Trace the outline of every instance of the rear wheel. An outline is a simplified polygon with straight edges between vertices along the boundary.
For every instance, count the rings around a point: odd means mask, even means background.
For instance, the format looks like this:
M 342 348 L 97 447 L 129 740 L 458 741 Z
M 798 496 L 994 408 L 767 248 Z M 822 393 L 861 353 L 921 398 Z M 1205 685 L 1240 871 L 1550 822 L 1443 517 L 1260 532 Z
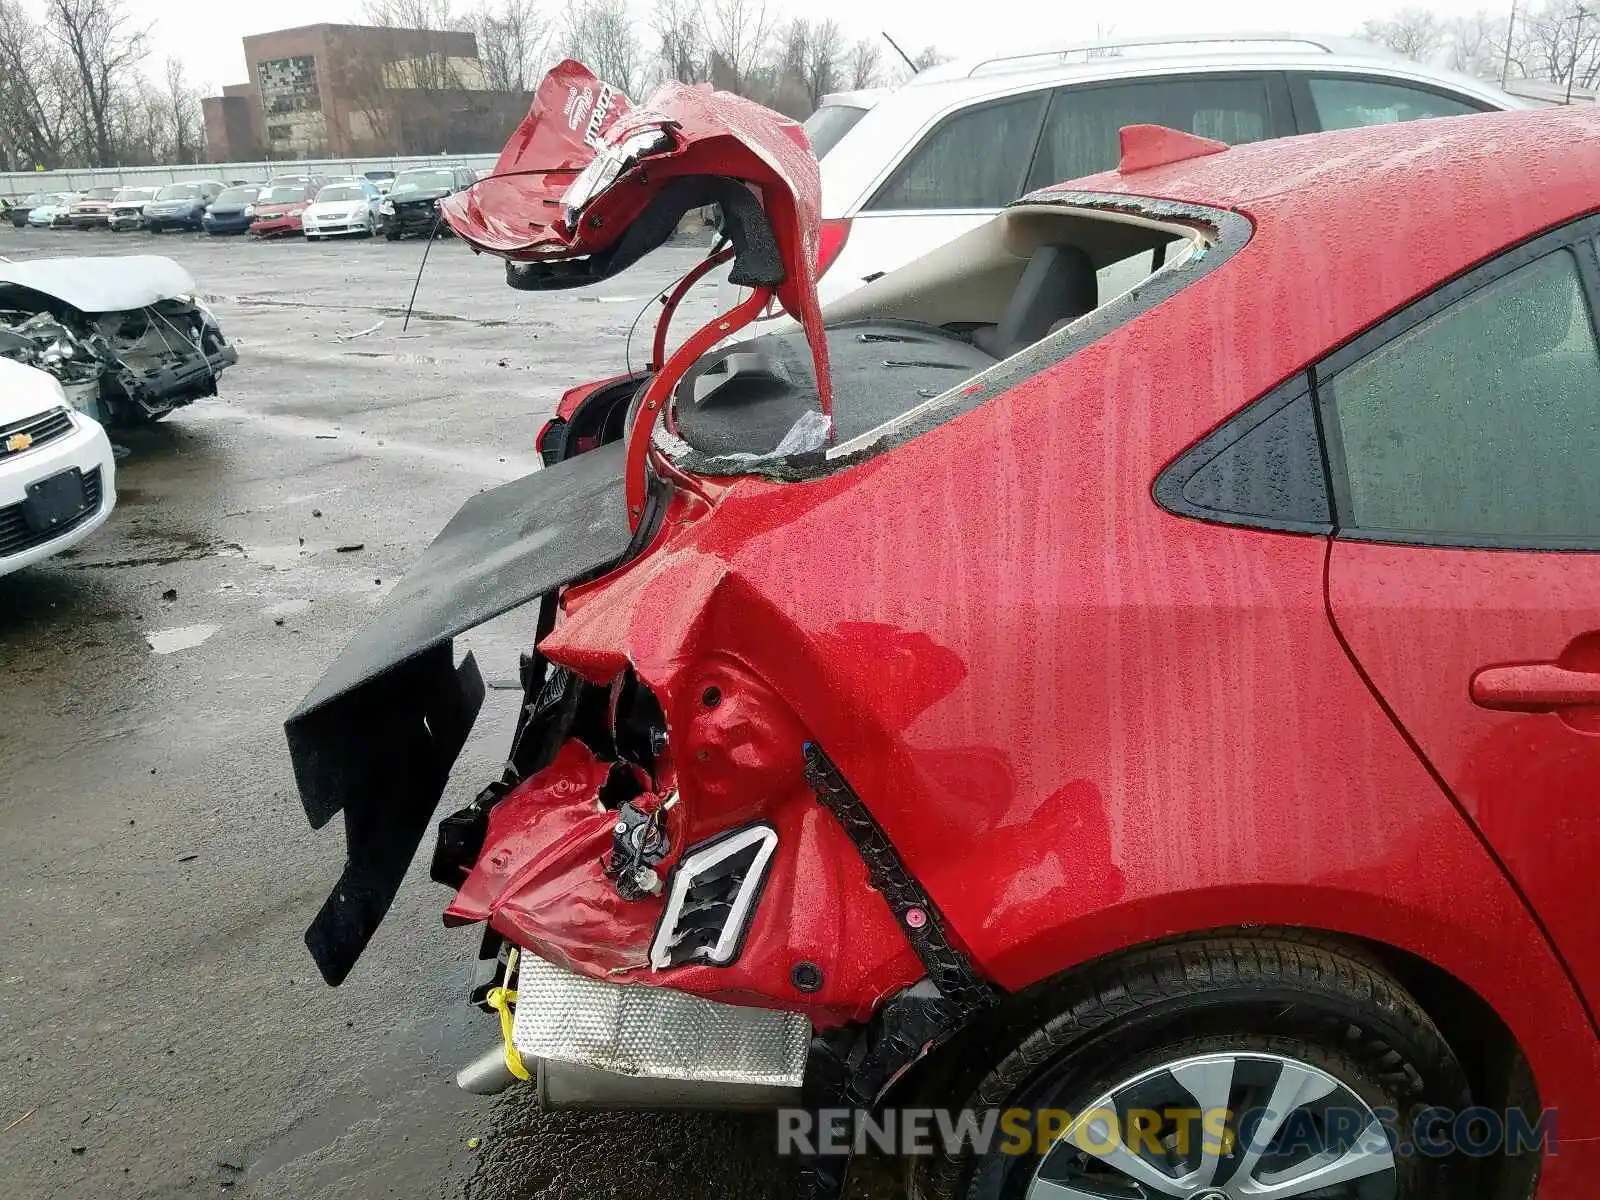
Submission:
M 1090 969 L 1041 1002 L 1034 1019 L 1012 1025 L 948 1077 L 940 1101 L 1001 1114 L 1003 1135 L 983 1152 L 913 1160 L 913 1195 L 929 1200 L 1151 1200 L 1174 1196 L 1196 1200 L 1446 1200 L 1466 1192 L 1457 1162 L 1416 1152 L 1421 1136 L 1436 1145 L 1443 1131 L 1434 1105 L 1460 1112 L 1470 1101 L 1461 1068 L 1438 1030 L 1400 985 L 1355 951 L 1331 944 L 1265 936 L 1176 944 L 1139 951 Z

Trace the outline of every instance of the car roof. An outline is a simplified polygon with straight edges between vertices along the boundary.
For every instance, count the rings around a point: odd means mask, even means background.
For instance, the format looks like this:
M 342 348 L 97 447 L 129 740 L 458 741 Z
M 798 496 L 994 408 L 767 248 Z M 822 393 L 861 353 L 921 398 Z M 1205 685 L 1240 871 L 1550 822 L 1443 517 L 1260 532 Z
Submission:
M 1112 194 L 1164 201 L 1175 201 L 1242 213 L 1254 225 L 1249 241 L 1222 266 L 1180 293 L 1208 314 L 1223 314 L 1241 330 L 1258 323 L 1272 345 L 1269 374 L 1246 385 L 1253 396 L 1437 285 L 1520 241 L 1600 208 L 1593 181 L 1600 173 L 1600 107 L 1586 105 L 1422 120 L 1257 142 L 1124 175 L 1112 171 L 1042 190 L 1035 197 L 1061 191 Z M 1214 338 L 1214 323 L 1194 335 Z

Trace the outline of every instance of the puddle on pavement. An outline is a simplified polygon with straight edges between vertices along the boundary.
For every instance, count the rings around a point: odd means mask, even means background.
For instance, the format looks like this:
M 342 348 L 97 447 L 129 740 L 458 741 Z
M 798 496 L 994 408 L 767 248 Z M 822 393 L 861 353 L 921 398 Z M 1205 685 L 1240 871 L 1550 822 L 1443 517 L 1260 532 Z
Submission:
M 277 569 L 287 568 L 296 565 L 315 552 L 315 548 L 303 543 L 286 543 L 240 546 L 225 554 L 229 557 L 239 557 Z
M 155 654 L 167 654 L 196 647 L 202 644 L 217 632 L 221 626 L 215 624 L 199 624 L 149 632 L 144 636 L 151 649 Z

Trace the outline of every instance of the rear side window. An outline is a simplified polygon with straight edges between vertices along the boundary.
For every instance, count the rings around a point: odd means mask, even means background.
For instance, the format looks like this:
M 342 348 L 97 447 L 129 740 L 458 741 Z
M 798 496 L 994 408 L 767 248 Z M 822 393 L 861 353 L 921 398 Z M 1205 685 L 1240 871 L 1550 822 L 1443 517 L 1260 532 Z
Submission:
M 1129 124 L 1158 124 L 1235 144 L 1267 139 L 1275 133 L 1266 75 L 1141 80 L 1118 84 L 1058 89 L 1054 94 L 1035 160 L 1027 182 L 1028 191 L 1116 167 L 1120 157 L 1119 130 Z
M 1474 290 L 1320 383 L 1322 399 L 1336 432 L 1334 473 L 1340 526 L 1360 536 L 1536 548 L 1600 541 L 1600 354 L 1575 252 L 1563 249 L 1544 255 Z
M 1459 97 L 1398 83 L 1368 79 L 1308 76 L 1306 83 L 1317 124 L 1313 128 L 1326 131 L 1400 122 L 1425 118 L 1464 115 L 1484 111 L 1483 106 Z
M 867 108 L 841 104 L 826 104 L 819 108 L 803 123 L 815 158 L 820 162 L 866 114 Z
M 969 209 L 990 210 L 1002 207 L 1019 197 L 1046 103 L 1046 93 L 1040 92 L 960 112 L 944 120 L 915 148 L 866 207 L 870 210 Z
M 1332 517 L 1320 434 L 1309 379 L 1303 373 L 1249 407 L 1186 452 L 1157 479 L 1154 498 L 1168 511 L 1201 519 L 1285 531 L 1331 533 Z

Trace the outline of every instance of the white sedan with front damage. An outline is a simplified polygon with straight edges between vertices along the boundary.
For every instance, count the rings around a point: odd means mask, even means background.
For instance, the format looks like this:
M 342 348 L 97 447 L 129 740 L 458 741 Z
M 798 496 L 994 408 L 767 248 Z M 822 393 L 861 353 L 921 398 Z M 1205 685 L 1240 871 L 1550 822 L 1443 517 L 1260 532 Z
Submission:
M 0 357 L 47 371 L 64 386 L 73 406 L 114 427 L 156 420 L 200 397 L 216 395 L 219 374 L 237 361 L 237 352 L 224 336 L 213 314 L 196 295 L 196 282 L 179 264 L 165 257 L 138 255 L 40 259 L 18 262 L 0 261 Z
M 0 575 L 8 574 L 66 549 L 92 534 L 107 519 L 115 504 L 114 459 L 104 428 L 89 416 L 70 407 L 59 381 L 44 371 L 0 358 Z

